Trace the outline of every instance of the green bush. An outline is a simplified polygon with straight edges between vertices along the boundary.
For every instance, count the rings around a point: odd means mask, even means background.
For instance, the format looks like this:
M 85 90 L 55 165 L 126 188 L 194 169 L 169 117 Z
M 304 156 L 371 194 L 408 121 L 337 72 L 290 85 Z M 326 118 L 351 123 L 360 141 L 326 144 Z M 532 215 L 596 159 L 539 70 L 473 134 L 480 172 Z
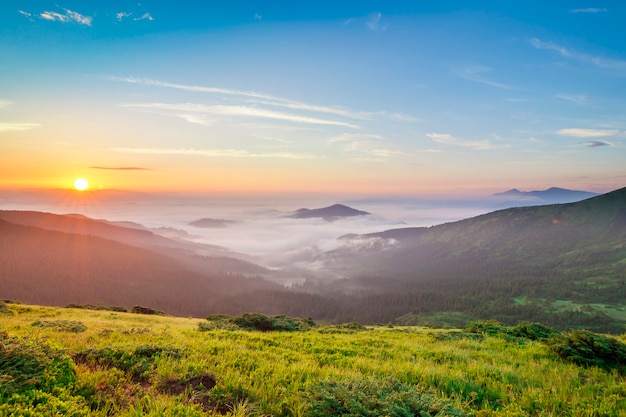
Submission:
M 264 331 L 286 331 L 290 332 L 306 330 L 317 325 L 312 319 L 305 319 L 291 318 L 284 315 L 274 316 L 268 316 L 257 313 L 246 313 L 239 316 L 233 317 L 222 315 L 212 315 L 207 317 L 208 323 L 199 323 L 198 327 L 200 331 L 205 331 L 217 329 L 233 330 Z
M 477 334 L 493 336 L 508 334 L 509 327 L 497 321 L 493 320 L 486 320 L 484 321 L 476 321 L 468 323 L 465 329 L 466 332 Z
M 32 390 L 50 391 L 56 388 L 66 386 L 74 382 L 76 378 L 74 366 L 70 358 L 60 352 L 53 350 L 46 345 L 12 337 L 4 332 L 0 332 L 0 403 L 14 394 L 23 394 Z
M 604 369 L 616 369 L 622 374 L 626 373 L 626 344 L 614 338 L 598 334 L 584 330 L 574 330 L 554 339 L 549 344 L 550 348 L 561 358 L 585 366 L 597 366 Z
M 538 323 L 522 322 L 515 326 L 510 329 L 510 334 L 517 337 L 520 337 L 531 340 L 544 340 L 551 339 L 559 335 L 560 333 L 548 326 Z
M 100 311 L 103 310 L 107 311 L 124 312 L 128 312 L 128 309 L 124 307 L 118 306 L 106 306 L 87 304 L 83 305 L 77 304 L 68 304 L 65 308 L 83 309 Z
M 166 315 L 163 311 L 147 307 L 135 305 L 130 311 L 131 313 L 149 315 Z
M 414 387 L 392 378 L 378 380 L 371 378 L 355 378 L 344 381 L 328 380 L 312 386 L 304 395 L 304 400 L 307 405 L 303 415 L 307 417 L 315 417 L 338 416 L 355 417 L 359 416 L 368 417 L 410 417 L 414 416 L 425 417 L 436 416 L 440 417 L 455 416 L 465 416 L 464 412 L 451 406 L 448 402 L 440 400 L 430 394 L 420 392 Z
M 74 356 L 74 360 L 79 363 L 83 363 L 108 367 L 114 367 L 127 373 L 135 380 L 144 380 L 147 372 L 153 369 L 154 361 L 157 356 L 162 356 L 166 355 L 176 359 L 181 357 L 180 351 L 176 348 L 150 345 L 138 346 L 133 352 L 108 348 L 92 349 L 79 353 Z
M 12 310 L 7 307 L 7 303 L 8 304 L 5 300 L 0 300 L 0 315 L 5 315 L 9 316 L 14 314 Z
M 43 321 L 36 321 L 31 324 L 33 327 L 50 328 L 59 331 L 63 331 L 72 332 L 76 333 L 85 331 L 88 327 L 79 321 L 65 320 L 47 321 Z
M 539 323 L 522 322 L 515 326 L 508 326 L 494 320 L 488 320 L 486 321 L 475 321 L 467 324 L 465 331 L 469 333 L 481 335 L 498 336 L 510 339 L 513 338 L 519 338 L 531 340 L 544 340 L 553 338 L 559 335 L 559 332 L 549 327 Z

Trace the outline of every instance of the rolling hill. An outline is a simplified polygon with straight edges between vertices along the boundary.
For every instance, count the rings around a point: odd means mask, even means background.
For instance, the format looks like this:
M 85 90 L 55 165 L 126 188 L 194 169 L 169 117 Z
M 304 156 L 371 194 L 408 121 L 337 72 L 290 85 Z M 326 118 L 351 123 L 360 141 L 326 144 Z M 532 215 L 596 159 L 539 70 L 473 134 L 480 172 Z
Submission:
M 561 313 L 585 313 L 601 322 L 608 311 L 619 323 L 626 323 L 626 317 L 622 312 L 626 298 L 626 187 L 613 192 L 575 203 L 507 209 L 460 221 L 426 228 L 411 228 L 391 230 L 379 233 L 342 237 L 348 242 L 343 248 L 323 254 L 317 260 L 318 266 L 343 279 L 324 283 L 325 290 L 332 292 L 356 293 L 372 297 L 398 298 L 393 308 L 399 314 L 403 309 L 415 312 L 426 312 L 435 310 L 434 299 L 446 311 L 470 311 L 484 315 L 495 311 L 505 321 L 530 315 L 531 311 Z M 558 311 L 564 301 L 576 307 L 570 311 Z
M 94 304 L 123 306 L 144 305 L 164 310 L 170 314 L 199 316 L 226 310 L 239 311 L 232 300 L 242 293 L 282 288 L 261 278 L 234 272 L 242 269 L 247 263 L 235 259 L 194 256 L 175 248 L 169 248 L 169 255 L 150 246 L 142 247 L 136 246 L 138 239 L 129 239 L 134 245 L 86 233 L 72 233 L 13 223 L 0 219 L 0 297 L 45 305 Z M 84 232 L 92 230 L 99 233 L 119 231 L 115 236 L 123 240 L 136 235 L 148 242 L 164 240 L 137 230 L 126 230 L 78 216 L 63 216 L 38 213 L 29 213 L 34 223 L 46 223 L 58 228 L 68 228 Z M 261 268 L 250 263 L 249 272 Z M 25 222 L 29 216 L 13 215 Z

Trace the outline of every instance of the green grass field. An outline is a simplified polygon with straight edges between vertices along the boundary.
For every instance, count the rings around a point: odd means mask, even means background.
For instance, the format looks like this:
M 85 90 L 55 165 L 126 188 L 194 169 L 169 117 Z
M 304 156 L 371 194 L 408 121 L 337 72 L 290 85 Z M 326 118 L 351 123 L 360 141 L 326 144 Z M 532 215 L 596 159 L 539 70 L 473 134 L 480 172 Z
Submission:
M 307 330 L 291 332 L 268 332 L 218 329 L 199 331 L 199 324 L 207 320 L 103 311 L 6 304 L 0 315 L 0 332 L 3 342 L 0 352 L 0 416 L 92 415 L 97 416 L 308 416 L 337 415 L 330 411 L 344 407 L 343 415 L 502 416 L 626 416 L 626 377 L 616 369 L 584 367 L 561 359 L 544 343 L 527 339 L 484 335 L 455 330 L 436 330 L 418 327 L 317 326 Z

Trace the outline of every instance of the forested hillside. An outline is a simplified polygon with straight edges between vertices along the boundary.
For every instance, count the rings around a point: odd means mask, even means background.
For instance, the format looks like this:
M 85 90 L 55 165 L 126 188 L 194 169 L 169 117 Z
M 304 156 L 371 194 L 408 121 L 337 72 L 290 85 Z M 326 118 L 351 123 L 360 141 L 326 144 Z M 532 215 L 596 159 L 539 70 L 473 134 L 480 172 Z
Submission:
M 508 209 L 461 221 L 428 228 L 399 229 L 375 234 L 345 237 L 355 242 L 345 248 L 321 255 L 318 262 L 345 279 L 320 285 L 320 290 L 364 295 L 363 301 L 379 307 L 369 309 L 370 319 L 379 320 L 390 317 L 382 311 L 396 310 L 394 314 L 410 312 L 416 314 L 438 311 L 468 312 L 482 316 L 493 316 L 508 321 L 524 318 L 550 320 L 556 325 L 608 325 L 612 321 L 620 329 L 626 318 L 621 311 L 626 295 L 626 188 L 577 203 Z M 564 311 L 563 302 L 568 302 L 581 307 Z

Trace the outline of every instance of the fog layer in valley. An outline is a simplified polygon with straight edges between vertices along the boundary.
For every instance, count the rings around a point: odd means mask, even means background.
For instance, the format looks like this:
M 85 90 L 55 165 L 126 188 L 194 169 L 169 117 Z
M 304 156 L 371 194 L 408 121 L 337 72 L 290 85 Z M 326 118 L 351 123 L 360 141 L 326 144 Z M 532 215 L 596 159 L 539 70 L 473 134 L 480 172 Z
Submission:
M 240 254 L 264 266 L 281 269 L 289 268 L 310 269 L 315 258 L 319 254 L 351 243 L 337 238 L 347 234 L 366 234 L 395 228 L 417 226 L 430 226 L 474 216 L 489 211 L 491 202 L 478 199 L 424 199 L 408 198 L 342 199 L 337 196 L 255 195 L 161 194 L 133 193 L 110 191 L 95 191 L 81 194 L 71 191 L 44 191 L 0 192 L 0 209 L 44 211 L 59 214 L 78 213 L 97 219 L 137 223 L 165 235 L 223 247 Z M 338 202 L 372 214 L 328 220 L 321 218 L 293 218 L 289 216 L 298 209 L 327 207 Z
M 311 272 L 322 278 L 325 274 L 323 263 L 317 262 L 316 257 L 322 253 L 346 247 L 377 245 L 382 247 L 394 244 L 393 239 L 383 242 L 377 237 L 374 242 L 367 239 L 338 239 L 347 234 L 368 234 L 396 228 L 431 226 L 472 217 L 501 208 L 519 205 L 536 205 L 582 199 L 578 192 L 553 188 L 549 190 L 525 193 L 515 190 L 490 196 L 434 198 L 398 197 L 351 198 L 335 195 L 260 194 L 256 195 L 159 193 L 143 193 L 108 190 L 81 192 L 70 190 L 28 191 L 0 191 L 0 209 L 45 211 L 57 214 L 79 213 L 92 218 L 118 222 L 127 227 L 145 227 L 168 237 L 219 246 L 232 255 L 273 269 L 289 271 L 296 282 Z M 370 214 L 347 217 L 323 218 L 293 218 L 293 213 L 301 208 L 318 209 L 338 203 Z

